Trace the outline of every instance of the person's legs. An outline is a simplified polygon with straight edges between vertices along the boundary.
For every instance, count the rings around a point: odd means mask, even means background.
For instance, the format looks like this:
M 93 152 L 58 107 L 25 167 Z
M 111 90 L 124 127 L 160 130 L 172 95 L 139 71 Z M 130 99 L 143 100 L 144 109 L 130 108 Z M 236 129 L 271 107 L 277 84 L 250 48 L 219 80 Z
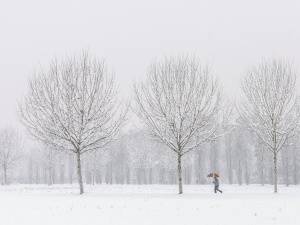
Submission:
M 222 192 L 223 191 L 219 190 L 219 187 L 216 188 L 218 192 L 219 191 L 221 194 Z
M 215 184 L 214 191 L 216 194 L 217 192 L 217 188 L 218 188 Z

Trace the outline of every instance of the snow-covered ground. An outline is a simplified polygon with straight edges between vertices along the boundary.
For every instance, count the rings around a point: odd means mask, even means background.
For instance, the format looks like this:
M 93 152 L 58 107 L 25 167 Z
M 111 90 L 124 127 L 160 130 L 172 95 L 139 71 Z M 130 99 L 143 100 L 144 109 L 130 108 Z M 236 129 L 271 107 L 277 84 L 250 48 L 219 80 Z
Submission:
M 221 185 L 222 194 L 214 194 L 212 185 L 195 186 L 197 185 L 184 186 L 184 195 L 177 194 L 178 189 L 177 185 L 85 185 L 85 194 L 79 195 L 77 185 L 55 185 L 51 186 L 39 185 L 11 185 L 9 186 L 0 186 L 0 225 L 66 225 L 71 224 L 90 225 L 99 224 L 104 225 L 108 224 L 121 225 L 157 225 L 161 224 L 200 225 L 236 225 L 260 224 L 265 225 L 300 225 L 300 214 L 298 215 L 300 204 L 300 186 L 293 186 L 287 187 L 280 185 L 278 194 L 273 194 L 273 187 L 269 185 L 262 186 L 258 185 L 241 186 L 235 185 Z

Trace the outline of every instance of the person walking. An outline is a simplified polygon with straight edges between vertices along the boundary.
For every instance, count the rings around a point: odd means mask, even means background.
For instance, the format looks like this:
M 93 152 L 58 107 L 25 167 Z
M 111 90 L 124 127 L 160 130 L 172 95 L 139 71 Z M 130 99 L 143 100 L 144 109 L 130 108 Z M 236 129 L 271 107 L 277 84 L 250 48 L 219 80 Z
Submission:
M 214 176 L 214 181 L 213 181 L 215 188 L 214 186 L 214 191 L 216 194 L 218 190 L 221 194 L 222 192 L 223 191 L 219 190 L 219 181 L 216 176 L 215 178 Z

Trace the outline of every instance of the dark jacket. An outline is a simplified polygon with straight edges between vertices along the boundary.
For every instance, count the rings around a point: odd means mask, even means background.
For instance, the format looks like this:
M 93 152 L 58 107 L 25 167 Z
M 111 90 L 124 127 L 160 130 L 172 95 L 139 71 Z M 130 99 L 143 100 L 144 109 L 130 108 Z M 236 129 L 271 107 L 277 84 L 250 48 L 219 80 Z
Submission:
M 215 186 L 219 186 L 219 181 L 216 177 L 213 182 Z

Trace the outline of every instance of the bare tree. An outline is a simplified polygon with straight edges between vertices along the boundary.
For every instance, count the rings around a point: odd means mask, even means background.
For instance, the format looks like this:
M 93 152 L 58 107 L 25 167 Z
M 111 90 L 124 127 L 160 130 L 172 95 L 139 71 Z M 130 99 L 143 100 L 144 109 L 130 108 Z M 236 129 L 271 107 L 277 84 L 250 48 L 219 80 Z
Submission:
M 297 109 L 299 105 L 299 98 L 295 91 L 296 79 L 297 77 L 295 72 L 293 71 L 291 63 L 273 59 L 272 61 L 262 63 L 257 67 L 250 68 L 242 79 L 242 83 L 243 95 L 239 107 L 240 117 L 240 121 L 253 131 L 257 135 L 273 154 L 274 164 L 274 192 L 277 193 L 277 159 L 278 153 L 289 138 L 295 135 L 298 130 L 299 116 Z
M 181 161 L 182 156 L 209 140 L 214 140 L 220 136 L 229 120 L 229 109 L 225 108 L 226 113 L 222 114 L 221 112 L 224 106 L 224 97 L 217 80 L 213 79 L 207 66 L 201 66 L 199 62 L 194 58 L 186 57 L 166 58 L 164 62 L 154 63 L 150 66 L 148 73 L 147 80 L 134 86 L 134 96 L 136 104 L 133 109 L 151 131 L 152 135 L 159 139 L 177 154 L 178 168 L 179 194 L 183 193 L 182 186 L 182 176 Z
M 45 143 L 50 144 L 57 149 L 63 149 L 75 153 L 77 157 L 78 179 L 81 195 L 83 192 L 83 187 L 81 167 L 81 154 L 92 150 L 96 150 L 100 149 L 108 143 L 112 141 L 115 136 L 124 122 L 127 110 L 123 110 L 117 99 L 117 91 L 114 86 L 114 74 L 108 72 L 105 63 L 91 57 L 85 52 L 79 56 L 68 57 L 59 64 L 56 60 L 52 62 L 48 70 L 41 70 L 34 73 L 29 82 L 29 90 L 27 94 L 19 105 L 19 118 L 32 138 L 43 141 Z
M 21 158 L 23 155 L 23 149 L 24 145 L 23 140 L 20 134 L 15 130 L 11 128 L 5 128 L 0 131 L 0 165 L 3 170 L 4 174 L 4 179 L 3 183 L 7 185 L 7 171 L 8 169 L 12 169 Z

